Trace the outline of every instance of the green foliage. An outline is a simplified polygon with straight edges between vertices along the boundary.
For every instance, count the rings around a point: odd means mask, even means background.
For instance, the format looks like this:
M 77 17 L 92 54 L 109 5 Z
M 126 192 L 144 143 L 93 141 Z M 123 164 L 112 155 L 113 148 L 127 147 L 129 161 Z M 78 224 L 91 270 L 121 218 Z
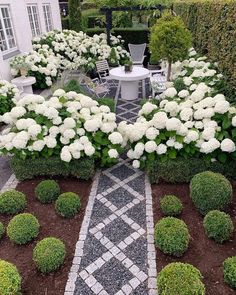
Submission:
M 180 200 L 180 199 L 173 195 L 167 195 L 162 198 L 161 197 L 160 203 L 161 209 L 164 214 L 164 215 L 171 216 L 175 216 L 179 215 L 182 211 L 183 207 L 182 203 Z
M 84 158 L 77 160 L 72 160 L 69 165 L 61 160 L 59 157 L 50 157 L 50 160 L 44 158 L 28 159 L 24 160 L 16 157 L 13 157 L 11 161 L 11 167 L 18 180 L 22 180 L 31 179 L 37 176 L 62 176 L 64 177 L 69 176 L 73 176 L 82 179 L 87 180 L 91 178 L 94 174 L 95 167 L 93 158 Z
M 62 17 L 61 20 L 62 24 L 62 28 L 63 30 L 68 29 L 69 29 L 69 17 L 68 16 L 66 17 Z
M 226 259 L 223 264 L 224 270 L 224 281 L 232 288 L 236 289 L 236 256 L 234 256 Z
M 169 66 L 168 77 L 168 81 L 170 77 L 171 63 L 187 58 L 188 54 L 188 51 L 191 46 L 191 34 L 184 24 L 180 17 L 177 17 L 170 14 L 164 14 L 164 16 L 160 18 L 152 28 L 151 30 L 150 43 L 149 45 L 151 53 L 156 60 L 164 59 L 168 60 Z
M 141 108 L 145 103 L 150 102 L 151 102 L 151 103 L 156 105 L 159 106 L 159 101 L 158 100 L 154 98 L 155 99 L 148 100 L 150 99 L 141 99 L 140 104 Z
M 70 80 L 63 88 L 66 92 L 75 91 L 77 93 L 83 93 L 83 90 L 81 86 L 78 81 L 74 80 Z
M 57 213 L 66 218 L 71 218 L 75 216 L 77 214 L 81 207 L 81 204 L 80 197 L 76 194 L 72 192 L 68 192 L 60 195 L 56 201 L 55 206 Z
M 108 7 L 112 7 L 135 6 L 140 6 L 147 7 L 157 5 L 157 4 L 168 5 L 173 1 L 171 0 L 96 0 L 94 1 L 98 6 L 103 7 L 103 6 Z
M 193 34 L 194 46 L 199 53 L 206 54 L 210 59 L 219 63 L 219 68 L 227 77 L 227 84 L 232 85 L 232 91 L 229 92 L 234 96 L 235 101 L 236 78 L 235 55 L 236 39 L 234 33 L 236 29 L 236 24 L 235 20 L 236 8 L 235 1 L 221 0 L 210 1 L 202 0 L 195 0 L 191 1 L 187 1 L 177 1 L 174 5 L 174 9 L 177 14 L 182 17 L 185 23 L 189 28 Z
M 38 200 L 42 203 L 51 203 L 55 201 L 58 197 L 60 193 L 60 188 L 57 182 L 53 180 L 43 180 L 45 181 L 41 181 L 36 187 L 35 190 L 35 194 Z
M 5 232 L 5 229 L 3 223 L 0 222 L 0 241 L 3 236 Z
M 174 81 L 174 86 L 178 93 L 179 92 L 182 90 L 186 89 L 186 85 L 184 83 L 183 78 L 179 78 L 175 80 Z
M 171 183 L 181 183 L 190 182 L 194 175 L 201 172 L 206 171 L 211 171 L 223 174 L 228 178 L 232 179 L 236 179 L 236 161 L 232 161 L 225 163 L 216 162 L 212 162 L 207 159 L 201 158 L 191 158 L 193 157 L 187 158 L 178 157 L 175 159 L 169 159 L 163 162 L 159 160 L 154 161 L 149 165 L 148 169 L 148 173 L 151 183 L 157 183 L 161 180 Z
M 113 12 L 113 20 L 112 18 L 113 27 L 118 28 L 131 28 L 133 26 L 132 19 L 132 13 L 127 11 L 118 12 L 120 11 L 116 12 Z
M 19 245 L 25 244 L 29 242 L 38 236 L 40 226 L 38 221 L 36 217 L 31 214 L 27 213 L 23 213 L 17 215 L 11 219 L 7 227 L 7 234 L 11 241 L 12 241 L 17 244 L 21 244 Z
M 189 264 L 185 263 L 175 262 L 176 263 L 171 263 L 166 266 L 162 270 L 159 274 L 157 279 L 158 293 L 160 295 L 205 295 L 205 287 L 201 280 L 203 278 L 199 270 L 193 266 Z
M 105 98 L 101 98 L 97 99 L 98 102 L 100 106 L 103 105 L 105 105 L 109 107 L 112 112 L 115 112 L 115 102 L 113 98 L 103 97 Z
M 155 243 L 156 245 L 160 250 L 166 254 L 175 256 L 179 257 L 183 255 L 188 248 L 189 241 L 190 237 L 187 226 L 182 220 L 172 217 L 164 217 L 166 218 L 163 218 L 156 224 L 155 229 Z
M 3 260 L 0 260 L 0 294 L 3 295 L 18 295 L 20 291 L 21 287 L 21 282 L 22 280 L 20 275 L 15 265 Z
M 99 9 L 93 8 L 89 9 L 87 9 L 82 11 L 81 20 L 81 25 L 83 30 L 87 30 L 88 28 L 92 28 L 95 26 L 91 26 L 91 18 L 95 19 L 101 19 L 105 21 L 104 17 L 99 11 Z
M 234 228 L 233 222 L 232 221 L 229 215 L 223 212 L 221 212 L 217 210 L 215 210 L 208 212 L 208 213 L 204 218 L 204 228 L 206 233 L 208 237 L 213 239 L 218 243 L 222 243 L 225 241 L 229 240 L 233 232 Z
M 3 214 L 11 214 L 13 215 L 20 212 L 25 209 L 27 203 L 26 200 L 26 196 L 21 192 L 14 190 L 8 190 L 10 191 L 6 191 L 0 194 L 0 213 Z
M 56 271 L 63 263 L 65 258 L 66 252 L 65 246 L 63 242 L 60 240 L 56 238 L 52 237 L 47 237 L 49 238 L 45 238 L 37 243 L 33 251 L 33 259 L 38 269 L 43 273 L 48 273 Z
M 81 5 L 81 1 L 79 0 L 70 0 L 68 1 L 69 15 L 69 26 L 71 30 L 78 31 L 78 33 L 81 29 Z
M 11 97 L 3 95 L 0 95 L 0 115 L 4 115 L 3 114 L 10 111 L 14 105 L 14 104 Z
M 201 214 L 206 215 L 209 211 L 214 210 L 225 210 L 231 202 L 232 198 L 232 187 L 229 181 L 222 175 L 218 173 L 214 173 L 210 171 L 206 171 L 195 175 L 192 179 L 190 183 L 190 196 L 194 204 L 198 210 Z
M 110 55 L 108 59 L 108 61 L 110 65 L 111 66 L 115 67 L 118 66 L 118 60 L 116 55 L 116 51 L 114 47 L 113 49 L 112 47 Z

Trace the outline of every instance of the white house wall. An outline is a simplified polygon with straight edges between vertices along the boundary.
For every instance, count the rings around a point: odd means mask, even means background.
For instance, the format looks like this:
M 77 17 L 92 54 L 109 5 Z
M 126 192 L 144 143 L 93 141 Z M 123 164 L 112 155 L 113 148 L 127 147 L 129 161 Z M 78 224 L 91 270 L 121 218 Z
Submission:
M 43 11 L 43 4 L 51 4 L 52 19 L 53 23 L 53 28 L 61 30 L 61 20 L 58 0 L 0 0 L 0 5 L 9 5 L 10 7 L 12 21 L 16 39 L 17 45 L 19 51 L 18 54 L 24 54 L 32 49 L 31 39 L 32 41 L 32 34 L 28 16 L 27 7 L 28 4 L 37 4 L 40 22 L 41 32 L 44 33 L 46 32 L 46 28 L 44 16 Z M 11 80 L 12 78 L 10 72 L 9 62 L 12 57 L 8 59 L 4 59 L 3 53 L 0 50 L 0 77 L 7 80 Z

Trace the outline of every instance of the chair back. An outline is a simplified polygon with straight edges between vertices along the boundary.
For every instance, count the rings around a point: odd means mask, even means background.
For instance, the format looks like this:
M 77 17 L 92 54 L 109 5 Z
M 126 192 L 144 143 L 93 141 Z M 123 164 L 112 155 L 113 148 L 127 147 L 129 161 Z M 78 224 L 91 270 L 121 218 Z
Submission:
M 132 43 L 128 44 L 129 49 L 132 61 L 135 63 L 141 63 L 143 62 L 145 50 L 147 45 L 146 43 L 140 44 L 130 44 Z
M 110 71 L 109 65 L 107 61 L 108 60 L 100 60 L 102 61 L 97 61 L 96 63 L 96 67 L 98 75 L 100 79 L 105 77 L 109 76 L 109 69 Z

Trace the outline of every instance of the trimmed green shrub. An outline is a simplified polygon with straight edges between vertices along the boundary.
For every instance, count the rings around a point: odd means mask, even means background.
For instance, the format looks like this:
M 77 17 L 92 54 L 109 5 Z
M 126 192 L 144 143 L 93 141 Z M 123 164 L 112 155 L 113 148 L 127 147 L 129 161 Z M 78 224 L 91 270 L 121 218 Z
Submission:
M 184 253 L 188 248 L 190 236 L 188 230 L 187 226 L 182 220 L 172 217 L 167 217 L 163 218 L 156 224 L 155 229 L 155 243 L 156 245 L 163 253 L 179 257 L 183 255 Z
M 81 207 L 81 204 L 80 197 L 76 194 L 72 192 L 68 192 L 60 195 L 56 201 L 55 206 L 57 213 L 66 218 L 69 218 L 74 217 Z
M 52 237 L 48 237 L 38 242 L 33 251 L 33 259 L 38 269 L 43 273 L 49 273 L 57 270 L 63 263 L 65 258 L 66 252 L 64 243 L 60 240 L 56 238 Z
M 72 30 L 78 31 L 78 33 L 81 29 L 81 0 L 70 0 L 68 1 L 69 17 L 69 28 Z
M 6 191 L 0 194 L 0 213 L 3 214 L 11 214 L 13 215 L 18 213 L 25 209 L 27 203 L 26 200 L 26 196 L 21 192 L 14 190 L 8 190 L 10 191 Z
M 77 93 L 84 93 L 84 92 L 81 86 L 78 81 L 71 79 L 73 80 L 71 80 L 67 83 L 66 84 L 63 88 L 65 91 L 66 92 L 75 91 Z
M 5 229 L 3 223 L 0 222 L 0 241 L 3 236 L 5 232 Z
M 201 172 L 206 171 L 210 171 L 220 173 L 226 177 L 232 179 L 236 179 L 236 161 L 232 161 L 225 163 L 215 162 L 211 162 L 206 159 L 202 158 L 190 158 L 186 159 L 181 157 L 177 157 L 176 159 L 169 159 L 163 162 L 157 161 L 153 161 L 147 170 L 149 177 L 151 183 L 157 183 L 161 180 L 170 183 L 181 183 L 190 182 L 194 175 Z
M 17 295 L 21 288 L 21 277 L 15 265 L 3 260 L 0 260 L 0 294 L 3 295 Z
M 160 201 L 160 203 L 161 209 L 164 215 L 171 216 L 175 216 L 179 215 L 182 211 L 183 207 L 182 202 L 176 196 L 172 195 L 165 195 Z
M 177 14 L 182 17 L 185 23 L 192 32 L 194 41 L 194 47 L 202 54 L 206 54 L 210 59 L 219 63 L 219 68 L 227 77 L 228 82 L 234 87 L 234 91 L 231 91 L 235 98 L 236 78 L 235 55 L 236 39 L 234 33 L 236 29 L 235 15 L 236 13 L 236 6 L 234 0 L 220 0 L 210 1 L 196 0 L 186 1 L 179 0 L 174 2 L 174 9 Z
M 7 227 L 7 234 L 11 241 L 12 241 L 17 244 L 25 244 L 29 242 L 38 236 L 40 226 L 38 221 L 36 217 L 31 214 L 27 213 L 23 213 L 17 215 L 11 219 Z
M 234 226 L 232 221 L 229 215 L 223 212 L 217 210 L 213 210 L 213 211 L 208 212 L 206 216 L 204 218 L 204 223 L 203 223 L 205 231 L 208 237 L 215 240 L 215 241 L 219 243 L 223 243 L 224 241 L 229 240 L 233 232 L 234 228 Z
M 35 194 L 38 200 L 42 203 L 51 203 L 55 201 L 58 197 L 60 193 L 60 188 L 57 182 L 53 180 L 43 180 L 45 181 L 41 181 L 36 187 L 35 190 Z
M 231 287 L 235 289 L 236 289 L 236 256 L 234 256 L 226 259 L 223 264 L 224 272 L 224 281 Z
M 193 266 L 189 264 L 185 263 L 175 262 L 176 263 L 171 263 L 164 267 L 159 274 L 157 279 L 158 293 L 160 295 L 205 295 L 205 287 L 201 280 L 203 278 L 199 270 Z
M 64 30 L 65 29 L 69 29 L 69 17 L 68 16 L 66 17 L 61 17 L 62 29 Z
M 218 173 L 214 173 L 210 171 L 206 171 L 195 175 L 192 179 L 190 183 L 190 196 L 194 204 L 198 210 L 201 214 L 206 215 L 209 211 L 214 210 L 225 210 L 230 203 L 232 199 L 232 187 L 229 181 L 222 175 Z
M 94 166 L 94 159 L 91 157 L 84 158 L 77 160 L 72 160 L 69 165 L 61 160 L 59 157 L 50 157 L 50 159 L 42 158 L 32 159 L 28 159 L 24 160 L 16 157 L 13 157 L 11 161 L 11 167 L 18 180 L 22 181 L 27 179 L 31 179 L 37 176 L 74 176 L 86 180 L 90 179 L 94 174 L 95 167 Z

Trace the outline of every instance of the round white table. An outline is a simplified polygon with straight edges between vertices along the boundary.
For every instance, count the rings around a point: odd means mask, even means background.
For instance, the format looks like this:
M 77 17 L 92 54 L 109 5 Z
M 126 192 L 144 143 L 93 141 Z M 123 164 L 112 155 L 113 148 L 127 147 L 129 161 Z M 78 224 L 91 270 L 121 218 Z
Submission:
M 11 83 L 15 85 L 24 93 L 31 94 L 33 93 L 32 86 L 36 81 L 35 77 L 30 77 L 32 76 L 26 77 L 21 76 L 16 78 L 15 77 L 12 81 L 11 79 Z
M 133 68 L 132 72 L 125 73 L 123 65 L 115 68 L 111 69 L 109 73 L 110 78 L 117 80 L 120 82 L 121 90 L 121 95 L 122 99 L 127 100 L 134 100 L 138 98 L 139 90 L 139 81 L 142 80 L 143 96 L 144 99 L 146 94 L 145 87 L 145 79 L 149 77 L 150 72 L 146 68 L 135 66 L 133 66 Z M 116 98 L 118 98 L 119 90 L 119 86 L 117 90 Z

